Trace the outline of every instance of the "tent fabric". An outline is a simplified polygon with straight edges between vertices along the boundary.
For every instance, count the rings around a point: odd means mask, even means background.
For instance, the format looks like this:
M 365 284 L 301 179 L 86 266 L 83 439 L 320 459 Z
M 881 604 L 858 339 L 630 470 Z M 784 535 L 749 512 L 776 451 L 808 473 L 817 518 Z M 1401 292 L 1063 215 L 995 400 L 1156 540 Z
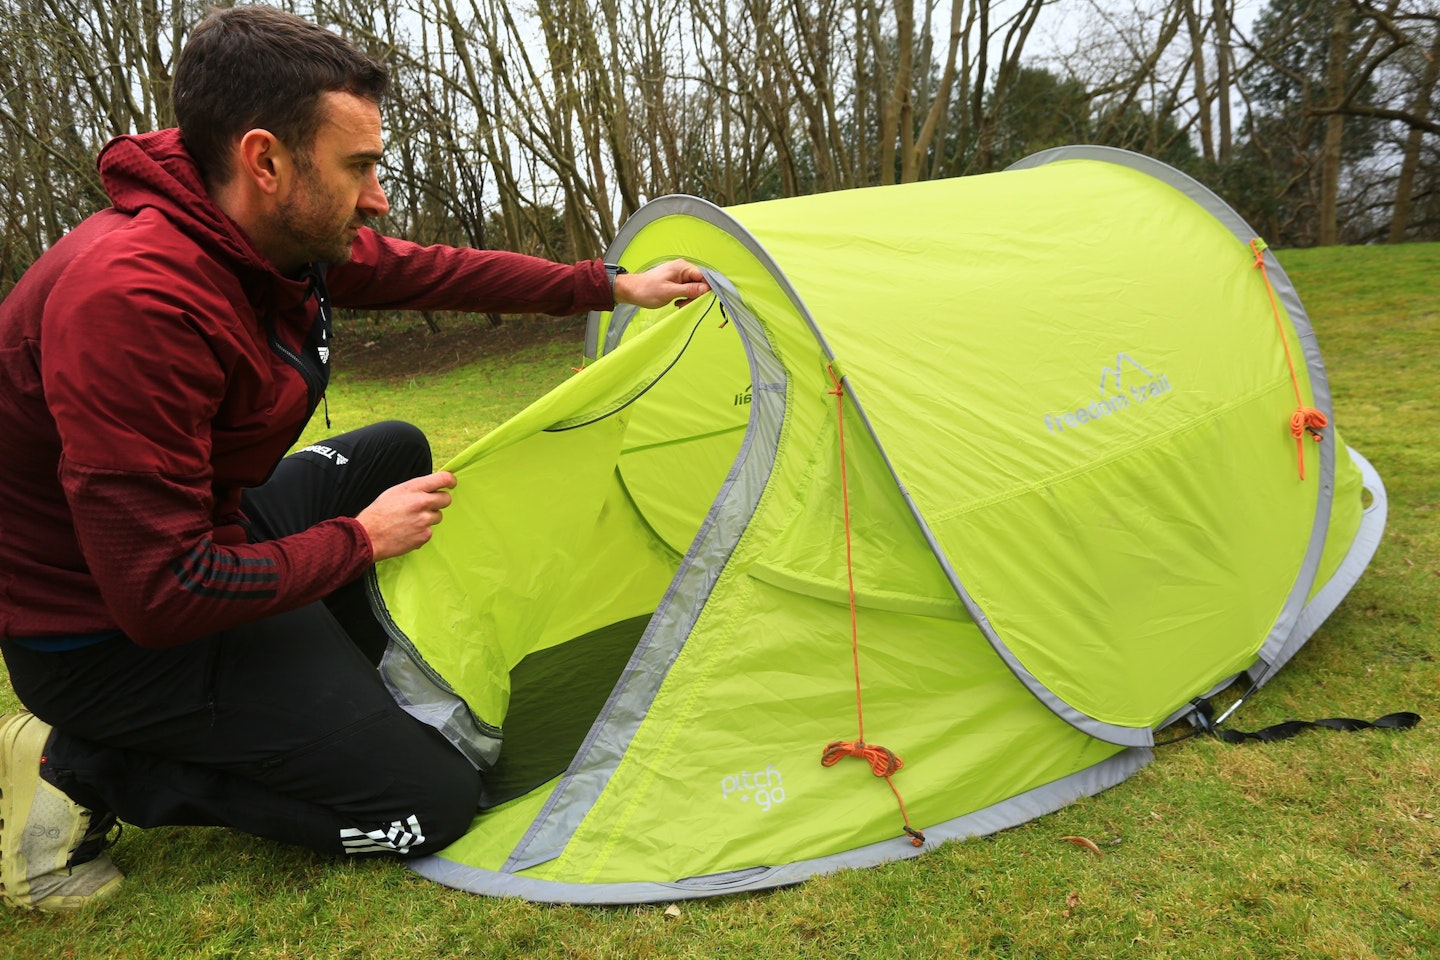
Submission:
M 1297 396 L 1334 420 L 1316 338 L 1292 285 L 1270 252 L 1257 271 L 1249 227 L 1200 184 L 1152 160 L 1104 148 L 1062 148 L 999 174 L 772 201 L 722 210 L 692 196 L 652 201 L 625 225 L 607 257 L 634 271 L 681 256 L 702 266 L 714 292 L 682 307 L 592 315 L 585 369 L 446 465 L 461 479 L 452 505 L 427 548 L 377 566 L 371 595 L 393 638 L 382 669 L 399 703 L 449 736 L 486 775 L 485 800 L 471 833 L 415 869 L 441 882 L 478 892 L 573 902 L 631 902 L 757 889 L 921 852 L 903 834 L 895 795 L 862 764 L 820 765 L 822 748 L 859 732 L 905 759 L 893 782 L 927 845 L 1014 825 L 1119 782 L 1148 760 L 1155 731 L 1243 675 L 1261 684 L 1298 651 L 1366 567 L 1384 524 L 1384 489 L 1376 472 L 1328 426 L 1299 471 L 1289 424 Z

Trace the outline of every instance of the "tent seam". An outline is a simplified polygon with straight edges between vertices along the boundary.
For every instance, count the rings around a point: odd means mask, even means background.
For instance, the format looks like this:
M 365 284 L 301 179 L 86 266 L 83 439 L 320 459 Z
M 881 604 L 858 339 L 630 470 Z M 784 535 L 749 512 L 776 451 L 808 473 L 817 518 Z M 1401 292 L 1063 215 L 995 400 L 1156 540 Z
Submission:
M 1087 475 L 1144 450 L 1159 446 L 1174 438 L 1201 428 L 1247 405 L 1289 386 L 1289 380 L 1278 380 L 1271 384 L 1260 387 L 1212 409 L 1206 413 L 1146 438 L 1132 442 L 1102 457 L 1060 473 L 982 499 L 931 515 L 931 523 L 940 524 L 995 505 Z

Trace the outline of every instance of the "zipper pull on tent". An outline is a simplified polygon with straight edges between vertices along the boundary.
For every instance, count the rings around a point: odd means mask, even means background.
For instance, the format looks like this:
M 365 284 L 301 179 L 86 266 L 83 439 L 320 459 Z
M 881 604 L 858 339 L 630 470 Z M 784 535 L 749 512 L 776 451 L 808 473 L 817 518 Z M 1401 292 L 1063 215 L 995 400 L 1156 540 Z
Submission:
M 1322 431 L 1328 424 L 1328 419 L 1322 411 L 1304 404 L 1288 341 L 1264 258 L 1264 253 L 1269 244 L 1256 236 L 1248 244 L 1254 256 L 1253 266 L 1261 271 L 1285 354 L 1297 402 L 1297 408 L 1290 421 L 1291 433 L 1297 444 L 1297 461 L 1300 480 L 1305 480 L 1303 439 L 1307 432 L 1316 443 L 1323 441 Z
M 904 760 L 886 747 L 865 743 L 859 655 L 857 608 L 855 597 L 851 529 L 843 422 L 845 389 L 833 361 L 825 369 L 834 386 L 827 394 L 836 397 L 838 443 L 845 540 L 845 555 L 851 628 L 851 646 L 855 680 L 858 738 L 852 741 L 836 740 L 829 743 L 822 752 L 821 765 L 829 768 L 846 756 L 854 756 L 866 760 L 875 776 L 883 778 L 895 796 L 904 822 L 903 830 L 909 836 L 912 846 L 919 847 L 925 843 L 924 834 L 912 827 L 901 794 L 891 778 L 904 767 Z

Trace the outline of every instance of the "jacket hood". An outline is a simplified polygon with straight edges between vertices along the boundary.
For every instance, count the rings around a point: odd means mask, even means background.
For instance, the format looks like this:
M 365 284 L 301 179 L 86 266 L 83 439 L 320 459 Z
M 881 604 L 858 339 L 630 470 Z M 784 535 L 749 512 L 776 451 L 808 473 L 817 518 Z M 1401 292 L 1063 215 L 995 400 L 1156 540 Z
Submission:
M 185 148 L 177 128 L 120 137 L 110 141 L 100 153 L 97 163 L 105 190 L 117 212 L 133 215 L 147 208 L 156 209 L 214 257 L 232 263 L 238 270 L 247 268 L 279 276 L 270 262 L 257 252 L 237 223 L 221 210 L 208 193 L 196 163 Z

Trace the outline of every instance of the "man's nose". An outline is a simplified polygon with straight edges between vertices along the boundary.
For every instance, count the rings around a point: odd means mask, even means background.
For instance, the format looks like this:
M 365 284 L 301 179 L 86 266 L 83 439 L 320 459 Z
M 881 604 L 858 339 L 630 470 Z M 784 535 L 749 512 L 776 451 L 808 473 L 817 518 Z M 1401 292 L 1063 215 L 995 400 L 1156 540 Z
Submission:
M 361 214 L 367 217 L 383 217 L 388 211 L 388 201 L 384 191 L 379 182 L 377 174 L 372 170 L 367 179 L 357 203 L 357 208 Z

